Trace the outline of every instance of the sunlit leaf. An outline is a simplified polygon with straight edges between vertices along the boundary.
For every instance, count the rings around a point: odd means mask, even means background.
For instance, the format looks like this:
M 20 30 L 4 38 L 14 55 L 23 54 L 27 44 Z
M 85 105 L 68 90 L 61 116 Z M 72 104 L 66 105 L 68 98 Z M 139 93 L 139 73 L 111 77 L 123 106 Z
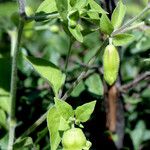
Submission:
M 51 150 L 55 150 L 57 149 L 59 144 L 61 140 L 61 138 L 59 134 L 60 117 L 59 113 L 56 108 L 56 107 L 53 106 L 48 112 L 47 117 L 47 123 L 50 135 L 50 142 Z
M 132 34 L 128 34 L 124 33 L 122 34 L 118 34 L 113 37 L 113 44 L 116 46 L 121 46 L 129 43 L 133 41 L 134 40 L 134 36 Z
M 95 107 L 96 101 L 92 101 L 92 102 L 87 103 L 76 108 L 75 113 L 75 115 L 76 119 L 77 119 L 82 122 L 87 122 L 85 121 L 89 120 L 90 117 L 93 112 Z
M 117 5 L 118 6 L 114 9 L 111 19 L 111 21 L 115 29 L 120 27 L 123 21 L 126 11 L 126 7 L 122 2 L 121 0 L 120 0 Z
M 64 82 L 65 78 L 65 76 L 57 66 L 50 62 L 46 60 L 40 58 L 36 58 L 27 56 L 27 57 L 24 58 L 33 66 L 33 67 L 41 76 L 49 82 L 52 87 L 55 94 L 57 96 L 60 89 Z
M 56 3 L 55 0 L 44 0 L 40 5 L 38 9 L 37 8 L 37 12 L 43 12 L 48 13 L 52 13 L 57 11 Z

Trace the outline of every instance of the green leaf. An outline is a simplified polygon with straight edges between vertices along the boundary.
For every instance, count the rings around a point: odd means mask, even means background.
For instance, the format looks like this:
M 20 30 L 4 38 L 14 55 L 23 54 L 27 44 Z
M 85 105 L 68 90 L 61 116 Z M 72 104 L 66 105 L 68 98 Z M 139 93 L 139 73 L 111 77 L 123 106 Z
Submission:
M 71 96 L 76 97 L 78 97 L 79 96 L 81 92 L 85 90 L 85 86 L 83 81 L 81 81 L 73 90 L 71 94 Z
M 95 10 L 97 12 L 102 14 L 106 14 L 107 12 L 106 11 L 102 9 L 102 7 L 93 0 L 88 0 L 89 4 L 91 8 L 91 10 Z
M 131 133 L 131 136 L 135 150 L 139 150 L 138 149 L 143 141 L 143 138 L 145 134 L 145 130 L 146 130 L 144 121 L 140 120 L 136 125 L 135 129 L 131 131 L 130 135 Z
M 58 147 L 61 140 L 61 138 L 59 134 L 60 117 L 59 113 L 56 108 L 56 107 L 53 106 L 53 107 L 49 109 L 47 116 L 47 125 L 49 130 L 50 136 L 50 140 L 51 150 L 56 150 Z
M 56 97 L 57 97 L 59 91 L 61 87 L 64 83 L 65 79 L 65 75 L 61 72 L 57 66 L 50 62 L 46 60 L 40 58 L 36 58 L 27 56 L 25 58 L 33 67 L 43 78 L 47 80 L 50 84 L 51 85 Z
M 63 20 L 67 20 L 68 6 L 68 0 L 55 0 L 56 2 L 56 4 L 58 11 L 60 15 Z
M 97 101 L 94 101 L 90 102 L 76 108 L 75 113 L 76 119 L 77 119 L 82 122 L 86 122 L 88 119 L 89 121 L 89 119 L 91 115 L 94 110 L 94 109 L 96 102 Z
M 10 107 L 10 97 L 8 96 L 0 96 L 0 108 L 7 112 L 9 115 Z
M 130 43 L 128 42 L 132 42 L 134 40 L 134 36 L 130 34 L 122 33 L 124 34 L 118 34 L 113 37 L 113 44 L 116 46 L 120 46 Z
M 59 131 L 64 131 L 70 128 L 70 127 L 67 121 L 62 117 L 60 117 L 60 120 Z
M 90 18 L 95 20 L 99 20 L 100 19 L 99 14 L 95 11 L 89 10 L 87 13 Z
M 92 93 L 101 96 L 99 95 L 103 95 L 104 91 L 102 82 L 100 76 L 96 73 L 90 76 L 90 77 L 86 79 L 85 84 L 87 85 L 89 92 L 91 92 Z
M 26 147 L 30 148 L 28 147 L 33 148 L 33 141 L 31 137 L 26 137 L 21 139 L 20 139 L 14 143 L 14 148 L 13 146 L 14 150 L 19 150 L 21 148 L 26 148 L 24 147 L 28 148 Z
M 78 25 L 74 28 L 70 28 L 69 26 L 69 30 L 76 40 L 77 40 L 82 43 L 83 42 L 83 38 L 79 25 Z
M 79 10 L 83 8 L 87 5 L 88 0 L 76 0 L 76 2 L 74 6 L 74 9 L 75 7 L 78 11 Z
M 8 134 L 4 134 L 6 135 L 0 139 L 0 149 L 2 150 L 6 150 L 8 147 L 8 143 L 9 135 Z
M 5 112 L 1 109 L 0 110 L 0 126 L 5 127 L 3 128 L 7 128 L 6 125 L 6 116 Z
M 56 3 L 55 0 L 44 0 L 40 5 L 37 10 L 37 12 L 43 12 L 48 13 L 52 13 L 57 11 Z
M 115 29 L 120 27 L 124 18 L 126 11 L 126 7 L 122 2 L 121 0 L 120 0 L 117 5 L 118 6 L 114 9 L 111 19 L 111 21 Z
M 107 16 L 106 14 L 103 14 L 100 20 L 100 30 L 104 33 L 110 35 L 113 31 L 114 30 L 113 26 L 111 22 Z
M 62 117 L 67 120 L 71 117 L 72 117 L 74 116 L 74 112 L 72 106 L 70 105 L 66 102 L 57 98 L 53 98 L 55 99 L 55 105 L 57 109 L 57 110 Z

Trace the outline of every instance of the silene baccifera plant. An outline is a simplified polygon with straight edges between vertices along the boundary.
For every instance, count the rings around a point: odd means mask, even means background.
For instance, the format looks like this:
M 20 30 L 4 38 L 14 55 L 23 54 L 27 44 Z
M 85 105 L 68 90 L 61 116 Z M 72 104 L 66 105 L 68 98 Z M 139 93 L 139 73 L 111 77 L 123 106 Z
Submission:
M 53 19 L 59 19 L 62 26 L 65 32 L 68 36 L 70 40 L 70 43 L 69 47 L 65 70 L 67 68 L 68 60 L 70 53 L 72 44 L 76 41 L 80 42 L 80 43 L 84 42 L 84 36 L 90 33 L 95 32 L 99 32 L 103 34 L 105 38 L 103 43 L 100 42 L 100 45 L 93 57 L 89 60 L 87 65 L 91 65 L 101 52 L 103 52 L 103 63 L 104 79 L 109 86 L 113 85 L 117 79 L 120 61 L 118 49 L 117 47 L 126 44 L 134 39 L 133 34 L 124 33 L 129 30 L 129 26 L 133 28 L 131 24 L 141 17 L 150 7 L 148 6 L 139 14 L 128 22 L 121 26 L 126 12 L 126 7 L 121 0 L 119 1 L 110 18 L 109 19 L 108 14 L 95 0 L 44 0 L 40 5 L 36 12 L 35 16 L 28 16 L 24 19 L 21 19 L 19 29 L 14 58 L 12 58 L 16 60 L 20 44 L 21 34 L 25 25 L 26 21 L 29 22 L 33 20 L 38 21 L 46 21 Z M 49 109 L 35 124 L 39 124 L 47 118 L 47 125 L 50 135 L 50 144 L 51 150 L 61 149 L 66 150 L 89 150 L 92 144 L 88 139 L 83 131 L 83 123 L 89 120 L 91 115 L 94 110 L 95 105 L 96 101 L 90 102 L 78 107 L 74 111 L 71 105 L 64 101 L 70 96 L 70 95 L 73 90 L 84 77 L 88 70 L 88 68 L 84 69 L 68 91 L 62 96 L 60 96 L 60 92 L 64 86 L 66 78 L 66 70 L 63 73 L 60 68 L 55 65 L 51 62 L 40 58 L 35 58 L 30 56 L 26 56 L 20 52 L 19 57 L 21 57 L 29 64 L 48 82 L 52 89 L 55 97 L 54 99 L 55 103 Z M 15 102 L 16 79 L 13 77 L 16 72 L 17 61 L 13 61 L 12 68 L 12 83 L 11 92 L 12 90 L 11 108 L 14 108 Z M 14 135 L 11 134 L 12 126 L 10 126 L 9 133 L 9 142 L 8 147 L 12 149 Z M 14 120 L 15 116 L 15 111 L 11 111 L 10 120 L 10 124 Z M 24 135 L 31 133 L 35 128 L 34 124 L 27 131 Z M 16 140 L 14 145 L 19 142 L 21 138 Z M 90 25 L 86 25 L 87 21 Z M 45 24 L 44 27 L 47 28 Z

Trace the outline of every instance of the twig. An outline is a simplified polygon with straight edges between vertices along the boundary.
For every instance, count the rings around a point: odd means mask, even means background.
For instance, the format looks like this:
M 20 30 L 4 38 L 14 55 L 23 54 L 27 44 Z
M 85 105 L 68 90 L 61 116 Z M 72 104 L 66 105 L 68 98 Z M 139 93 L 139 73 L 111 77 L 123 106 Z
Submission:
M 119 33 L 123 33 L 134 29 L 139 28 L 145 25 L 145 22 L 143 21 L 139 23 L 138 23 L 128 27 L 129 28 L 126 28 Z
M 87 78 L 95 72 L 95 69 L 94 69 L 90 71 L 88 71 L 88 72 L 83 79 L 86 79 Z M 73 82 L 78 78 L 76 77 L 74 77 L 74 78 L 66 80 L 66 82 L 72 83 Z
M 141 11 L 138 15 L 133 18 L 128 22 L 118 29 L 114 31 L 111 35 L 111 36 L 115 36 L 116 34 L 120 33 L 130 26 L 131 24 L 142 17 L 145 13 L 146 12 L 150 9 L 150 4 L 149 4 L 142 10 L 144 11 Z
M 69 47 L 66 59 L 65 63 L 64 72 L 65 76 L 66 74 L 66 79 L 67 77 L 67 71 L 69 60 L 71 53 L 71 48 L 74 41 L 72 38 L 73 37 L 70 37 L 69 46 Z M 65 82 L 59 92 L 59 97 L 58 95 L 59 99 L 62 95 L 63 89 L 65 84 Z M 66 83 L 66 80 L 65 81 Z
M 140 82 L 143 80 L 147 79 L 147 77 L 149 81 L 150 79 L 150 71 L 147 71 L 147 72 L 140 74 L 142 75 L 137 76 L 137 78 L 136 78 L 132 81 L 126 84 L 121 86 L 119 89 L 121 92 L 125 92 L 134 87 Z
M 85 67 L 91 69 L 97 69 L 101 66 L 96 65 L 92 65 L 90 66 L 84 63 L 73 60 L 72 61 L 73 63 L 79 65 L 81 67 Z
M 65 73 L 66 73 L 68 65 L 70 54 L 71 56 L 71 48 L 73 43 L 73 39 L 70 37 L 69 47 L 66 60 L 65 64 L 65 68 L 64 69 Z
M 30 134 L 42 123 L 44 123 L 42 122 L 46 119 L 47 113 L 48 111 L 42 115 L 35 123 L 22 134 L 20 138 L 22 138 Z M 19 139 L 18 137 L 17 141 Z
M 72 85 L 70 88 L 64 95 L 61 99 L 64 100 L 66 100 L 70 95 L 73 90 L 79 83 L 86 75 L 89 69 L 90 68 L 84 68 L 84 69 L 81 73 L 77 79 Z M 99 55 L 100 51 L 101 51 L 105 48 L 108 43 L 108 39 L 106 39 L 101 46 L 97 51 L 94 56 L 90 59 L 87 65 L 88 66 L 90 66 L 92 63 L 93 65 L 93 63 L 98 55 Z

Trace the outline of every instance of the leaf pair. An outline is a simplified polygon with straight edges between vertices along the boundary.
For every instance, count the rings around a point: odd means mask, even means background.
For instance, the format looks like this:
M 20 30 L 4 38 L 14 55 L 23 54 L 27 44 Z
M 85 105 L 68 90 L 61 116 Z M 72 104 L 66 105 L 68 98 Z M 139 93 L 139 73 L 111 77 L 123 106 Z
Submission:
M 66 102 L 62 100 L 55 98 L 55 106 L 57 109 L 60 115 L 67 121 L 69 120 L 69 118 L 73 117 L 77 118 L 75 119 L 81 122 L 86 122 L 90 117 L 90 116 L 92 113 L 94 109 L 96 102 L 97 101 L 94 101 L 90 102 L 78 107 L 74 110 L 73 109 L 71 105 L 70 105 Z
M 81 122 L 86 122 L 90 117 L 94 109 L 96 102 L 97 101 L 90 102 L 78 107 L 74 110 L 73 110 L 72 106 L 65 102 L 59 99 L 55 98 L 55 106 L 52 107 L 48 112 L 47 117 L 47 121 L 48 127 L 50 134 L 50 142 L 51 148 L 52 150 L 56 150 L 61 140 L 61 138 L 60 131 L 64 131 L 70 128 L 68 123 L 69 119 L 74 117 L 74 115 L 76 119 Z
M 115 8 L 111 17 L 111 20 L 108 18 L 106 14 L 103 14 L 100 20 L 100 28 L 102 32 L 111 36 L 112 32 L 120 27 L 123 21 L 126 11 L 126 6 L 120 1 L 119 1 L 116 8 Z M 121 46 L 125 44 L 126 44 L 134 39 L 134 38 L 131 34 L 121 33 L 123 34 L 118 34 L 112 37 L 113 43 L 116 46 Z
M 120 27 L 123 21 L 126 11 L 126 6 L 120 1 L 119 1 L 116 8 L 115 8 L 111 17 L 111 20 L 108 18 L 106 14 L 103 14 L 100 20 L 100 27 L 101 31 L 109 35 L 115 30 L 113 29 L 116 29 Z

